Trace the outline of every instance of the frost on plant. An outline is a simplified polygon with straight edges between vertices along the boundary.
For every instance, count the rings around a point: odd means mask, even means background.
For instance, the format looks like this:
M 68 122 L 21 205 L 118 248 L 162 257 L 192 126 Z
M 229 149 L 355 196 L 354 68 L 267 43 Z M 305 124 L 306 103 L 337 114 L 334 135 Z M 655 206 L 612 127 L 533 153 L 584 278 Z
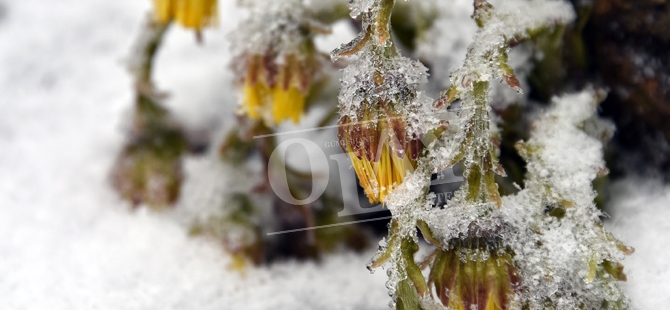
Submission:
M 320 68 L 319 55 L 314 46 L 313 35 L 327 33 L 328 29 L 311 17 L 313 13 L 307 9 L 302 0 L 290 0 L 288 1 L 256 1 L 248 3 L 252 11 L 250 17 L 241 23 L 239 28 L 231 35 L 234 58 L 232 66 L 238 77 L 237 83 L 241 89 L 241 111 L 253 120 L 262 120 L 269 126 L 290 120 L 297 124 L 304 112 L 306 98 Z
M 431 115 L 430 102 L 419 89 L 419 85 L 427 80 L 427 70 L 421 63 L 406 58 L 400 55 L 391 41 L 389 25 L 393 1 L 370 2 L 368 3 L 350 3 L 353 12 L 365 10 L 354 14 L 362 14 L 362 31 L 352 42 L 343 45 L 332 53 L 332 58 L 359 54 L 359 58 L 353 61 L 343 72 L 339 98 L 339 139 L 344 150 L 349 153 L 360 182 L 371 202 L 385 202 L 385 198 L 394 188 L 402 183 L 404 178 L 415 169 L 418 157 L 423 148 L 422 140 L 428 131 L 436 128 L 440 121 Z
M 505 211 L 510 222 L 518 228 L 510 237 L 522 277 L 530 280 L 525 284 L 524 295 L 528 303 L 538 308 L 546 306 L 564 309 L 582 307 L 588 309 L 602 308 L 611 309 L 626 309 L 627 302 L 616 282 L 626 279 L 621 262 L 626 254 L 632 253 L 632 249 L 625 246 L 611 236 L 604 228 L 598 217 L 603 216 L 593 202 L 596 195 L 590 183 L 599 175 L 607 173 L 604 163 L 602 138 L 610 137 L 614 126 L 595 117 L 596 108 L 604 94 L 589 89 L 581 93 L 555 98 L 551 108 L 537 119 L 529 141 L 517 143 L 517 148 L 528 164 L 528 172 L 525 189 L 513 196 L 505 197 Z
M 340 93 L 340 133 L 360 181 L 371 201 L 382 201 L 393 212 L 388 237 L 380 241 L 380 248 L 368 268 L 386 266 L 389 277 L 387 287 L 396 309 L 434 309 L 446 307 L 452 309 L 619 309 L 628 307 L 617 281 L 625 280 L 621 259 L 632 251 L 612 237 L 603 227 L 593 201 L 596 195 L 590 183 L 599 175 L 606 174 L 601 148 L 613 132 L 612 125 L 595 117 L 596 106 L 604 95 L 591 89 L 554 99 L 552 107 L 536 120 L 529 141 L 517 143 L 519 154 L 529 163 L 525 188 L 511 196 L 501 196 L 495 175 L 506 176 L 498 160 L 498 150 L 494 141 L 500 135 L 492 122 L 490 90 L 492 81 L 499 80 L 521 93 L 521 85 L 508 61 L 509 45 L 527 39 L 542 29 L 569 22 L 575 17 L 570 4 L 564 1 L 536 0 L 501 1 L 496 8 L 487 1 L 475 0 L 473 18 L 479 28 L 461 66 L 451 72 L 451 85 L 431 105 L 417 85 L 426 78 L 426 71 L 421 64 L 398 55 L 390 34 L 390 15 L 395 4 L 393 0 L 349 1 L 352 17 L 360 16 L 362 32 L 352 41 L 332 52 L 333 58 L 359 55 L 344 71 Z M 435 195 L 429 192 L 431 174 L 460 163 L 464 166 L 465 182 L 443 208 L 434 206 Z M 459 98 L 461 110 L 442 121 L 431 116 Z M 419 248 L 417 228 L 432 248 L 431 254 L 418 263 L 415 256 Z
M 262 230 L 263 219 L 269 216 L 262 211 L 268 212 L 267 208 L 261 208 L 267 199 L 250 191 L 254 184 L 258 182 L 259 177 L 239 162 L 235 164 L 224 164 L 215 156 L 204 156 L 185 161 L 185 167 L 190 173 L 184 184 L 180 201 L 175 211 L 183 224 L 189 227 L 189 234 L 193 236 L 205 236 L 217 241 L 230 255 L 232 259 L 229 268 L 243 273 L 249 264 L 258 264 L 263 262 L 265 253 L 263 245 Z M 240 177 L 233 180 L 225 176 L 235 175 Z

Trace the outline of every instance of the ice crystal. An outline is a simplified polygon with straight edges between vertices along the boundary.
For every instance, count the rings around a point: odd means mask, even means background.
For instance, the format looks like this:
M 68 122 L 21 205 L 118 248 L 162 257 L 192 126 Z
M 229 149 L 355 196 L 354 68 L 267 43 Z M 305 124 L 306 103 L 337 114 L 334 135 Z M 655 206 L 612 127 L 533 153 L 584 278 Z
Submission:
M 419 134 L 424 132 L 437 121 L 431 117 L 430 105 L 431 99 L 427 98 L 420 90 L 420 84 L 427 82 L 427 69 L 419 62 L 400 56 L 396 56 L 382 60 L 375 54 L 364 52 L 360 57 L 352 62 L 348 67 L 343 70 L 339 98 L 340 116 L 349 116 L 352 121 L 358 121 L 356 112 L 365 102 L 370 103 L 383 101 L 401 109 L 400 113 L 405 117 L 410 127 L 410 134 L 415 133 Z M 380 79 L 384 83 L 379 83 Z
M 359 59 L 355 60 L 344 70 L 339 98 L 340 105 L 344 114 L 349 114 L 366 100 L 370 102 L 381 100 L 388 100 L 394 103 L 413 103 L 416 94 L 419 90 L 419 84 L 427 82 L 427 70 L 420 62 L 399 56 L 382 61 L 375 55 L 371 53 L 363 53 Z M 374 79 L 384 79 L 381 84 Z
M 357 17 L 363 13 L 370 12 L 375 8 L 379 1 L 375 0 L 348 0 L 348 5 L 350 9 L 351 13 L 350 14 L 352 18 L 356 18 Z

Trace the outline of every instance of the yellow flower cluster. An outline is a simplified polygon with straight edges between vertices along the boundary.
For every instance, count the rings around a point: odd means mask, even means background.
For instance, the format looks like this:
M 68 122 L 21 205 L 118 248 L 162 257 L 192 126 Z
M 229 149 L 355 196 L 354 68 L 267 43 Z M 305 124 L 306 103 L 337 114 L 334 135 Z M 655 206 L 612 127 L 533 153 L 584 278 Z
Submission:
M 153 0 L 155 12 L 157 18 L 159 22 L 164 23 L 174 20 L 185 28 L 190 28 L 200 30 L 205 27 L 210 26 L 216 23 L 217 11 L 217 0 Z

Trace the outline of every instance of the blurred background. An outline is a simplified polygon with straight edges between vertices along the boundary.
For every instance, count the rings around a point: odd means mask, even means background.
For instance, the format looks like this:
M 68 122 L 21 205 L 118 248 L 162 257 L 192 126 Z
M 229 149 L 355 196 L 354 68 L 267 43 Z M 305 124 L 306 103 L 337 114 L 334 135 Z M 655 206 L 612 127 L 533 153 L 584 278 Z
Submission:
M 199 37 L 190 29 L 173 25 L 164 34 L 153 64 L 152 84 L 161 92 L 160 105 L 170 114 L 169 130 L 177 130 L 185 145 L 176 158 L 178 190 L 166 193 L 165 203 L 151 204 L 152 186 L 140 194 L 126 195 L 119 183 L 120 162 L 134 150 L 138 95 L 135 77 L 127 71 L 154 6 L 150 0 L 82 1 L 0 0 L 0 309 L 387 309 L 386 275 L 382 269 L 372 275 L 365 267 L 386 231 L 388 212 L 362 212 L 345 217 L 337 215 L 355 199 L 364 208 L 372 208 L 360 187 L 342 197 L 343 188 L 307 210 L 280 201 L 263 185 L 263 139 L 250 140 L 259 151 L 244 151 L 249 141 L 238 141 L 230 134 L 251 126 L 239 121 L 239 90 L 230 35 L 250 12 L 233 0 L 218 1 L 218 26 L 204 29 Z M 604 224 L 622 241 L 637 251 L 625 261 L 628 282 L 623 285 L 636 308 L 661 309 L 670 302 L 670 185 L 670 1 L 572 0 L 578 17 L 572 24 L 560 25 L 514 47 L 510 56 L 526 94 L 520 97 L 502 88 L 494 90 L 494 109 L 503 121 L 501 155 L 511 180 L 499 180 L 503 191 L 514 192 L 510 182 L 523 179 L 523 163 L 511 146 L 528 135 L 528 116 L 546 106 L 552 96 L 593 86 L 610 91 L 599 112 L 618 127 L 605 152 L 611 174 L 593 184 L 600 194 L 598 204 L 609 215 Z M 394 22 L 396 39 L 404 55 L 422 60 L 432 73 L 425 90 L 433 99 L 448 83 L 449 70 L 461 64 L 477 26 L 471 21 L 472 1 L 456 0 L 443 3 L 419 0 L 399 3 Z M 299 125 L 287 122 L 275 127 L 270 135 L 334 124 L 337 118 L 329 118 L 335 105 L 341 64 L 324 61 L 321 91 Z M 332 34 L 314 37 L 315 49 L 325 53 L 354 38 L 360 25 L 348 19 L 345 0 L 311 0 L 310 4 L 332 15 Z M 458 186 L 460 170 L 456 167 L 445 184 L 433 188 L 446 199 Z M 352 221 L 368 222 L 276 235 L 267 233 Z M 320 142 L 336 140 L 336 132 L 324 131 L 308 137 Z M 301 173 L 294 173 L 295 184 L 302 184 Z M 228 154 L 232 144 L 242 155 Z M 251 130 L 252 135 L 269 134 Z

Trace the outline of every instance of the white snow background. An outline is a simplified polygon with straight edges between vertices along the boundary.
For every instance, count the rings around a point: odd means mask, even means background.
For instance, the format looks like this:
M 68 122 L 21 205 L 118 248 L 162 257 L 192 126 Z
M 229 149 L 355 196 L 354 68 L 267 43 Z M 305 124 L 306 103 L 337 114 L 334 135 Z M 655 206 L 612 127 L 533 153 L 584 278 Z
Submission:
M 122 65 L 150 7 L 149 0 L 59 0 L 0 0 L 0 309 L 387 309 L 389 298 L 384 287 L 385 272 L 370 273 L 364 268 L 373 251 L 362 254 L 341 253 L 327 256 L 322 263 L 283 262 L 248 271 L 245 277 L 226 269 L 229 259 L 219 245 L 204 239 L 188 237 L 186 228 L 167 216 L 141 210 L 133 211 L 115 195 L 108 183 L 108 171 L 124 140 L 123 125 L 132 105 L 132 81 Z M 242 14 L 234 5 L 235 0 L 221 0 L 220 5 L 220 27 L 205 31 L 205 45 L 197 46 L 192 33 L 172 28 L 159 55 L 156 74 L 157 87 L 172 94 L 168 104 L 176 116 L 191 130 L 215 130 L 221 120 L 232 115 L 235 98 L 227 65 L 229 57 L 226 33 L 234 27 Z M 637 309 L 665 309 L 670 302 L 670 187 L 653 180 L 629 179 L 613 184 L 608 227 L 625 243 L 637 249 L 625 262 L 629 280 L 624 286 Z

